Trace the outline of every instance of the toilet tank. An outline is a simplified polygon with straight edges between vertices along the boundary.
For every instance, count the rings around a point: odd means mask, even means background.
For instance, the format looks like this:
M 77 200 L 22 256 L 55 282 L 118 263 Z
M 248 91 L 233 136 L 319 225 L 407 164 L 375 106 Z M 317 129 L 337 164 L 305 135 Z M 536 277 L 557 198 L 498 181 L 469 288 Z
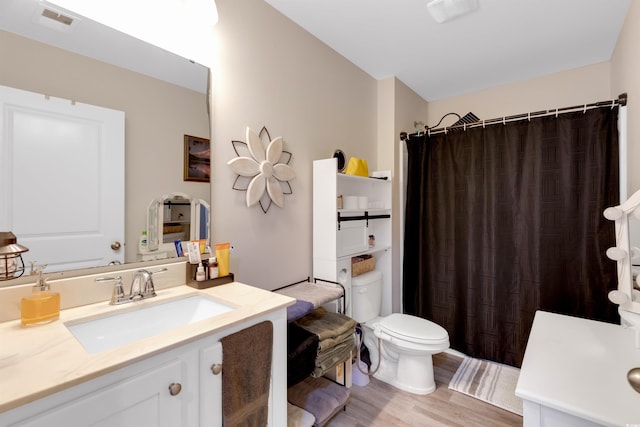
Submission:
M 352 318 L 358 322 L 363 323 L 379 316 L 381 307 L 382 291 L 382 272 L 375 270 L 351 278 L 352 309 Z

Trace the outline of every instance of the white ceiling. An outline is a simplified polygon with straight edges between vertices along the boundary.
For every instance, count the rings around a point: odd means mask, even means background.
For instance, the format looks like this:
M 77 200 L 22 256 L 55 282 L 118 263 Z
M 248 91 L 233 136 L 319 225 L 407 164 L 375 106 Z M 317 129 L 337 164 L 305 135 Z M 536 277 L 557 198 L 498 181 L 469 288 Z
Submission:
M 485 88 L 535 77 L 605 61 L 610 59 L 631 0 L 479 0 L 478 11 L 438 25 L 428 13 L 426 5 L 429 0 L 264 0 L 376 79 L 396 76 L 426 100 L 431 101 Z M 60 32 L 36 23 L 39 0 L 0 0 L 0 29 L 12 32 L 202 92 L 206 92 L 207 68 L 84 18 L 68 32 Z
M 73 14 L 50 3 L 37 0 L 0 0 L 0 29 L 58 47 L 114 65 L 124 68 L 203 93 L 207 92 L 208 69 L 202 65 L 194 63 L 186 59 L 89 19 Z M 50 25 L 55 22 L 41 17 L 43 5 L 52 10 L 80 18 L 66 30 L 61 31 Z
M 532 78 L 610 60 L 627 12 L 632 0 L 479 0 L 479 7 L 477 11 L 438 25 L 428 13 L 426 5 L 429 0 L 264 0 L 377 80 L 395 76 L 427 101 L 440 99 L 511 82 Z

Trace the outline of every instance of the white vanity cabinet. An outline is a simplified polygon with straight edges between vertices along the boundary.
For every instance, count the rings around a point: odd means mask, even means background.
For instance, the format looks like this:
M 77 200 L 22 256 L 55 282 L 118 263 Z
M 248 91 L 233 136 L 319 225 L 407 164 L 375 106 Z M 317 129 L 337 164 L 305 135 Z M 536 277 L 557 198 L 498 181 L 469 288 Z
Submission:
M 104 375 L 63 391 L 41 399 L 0 415 L 0 425 L 21 427 L 54 426 L 150 426 L 164 426 L 197 425 L 189 422 L 197 419 L 197 410 L 199 347 L 207 344 L 198 342 L 140 361 L 118 371 Z M 182 389 L 173 396 L 169 389 L 171 384 Z
M 178 359 L 161 364 L 139 374 L 128 377 L 119 372 L 107 376 L 108 384 L 103 385 L 101 381 L 78 386 L 69 393 L 62 393 L 26 406 L 15 411 L 20 417 L 25 416 L 25 418 L 14 422 L 11 418 L 8 425 L 17 427 L 56 426 L 171 426 L 182 425 L 182 415 L 186 400 L 178 396 L 171 396 L 168 390 L 168 384 L 180 384 L 184 387 L 187 383 L 182 360 Z M 44 412 L 30 416 L 31 411 L 35 412 L 42 408 Z M 149 360 L 148 364 L 153 364 L 155 360 Z
M 163 427 L 222 426 L 222 376 L 218 368 L 223 365 L 221 338 L 265 320 L 272 321 L 274 328 L 274 342 L 269 403 L 269 426 L 286 425 L 286 348 L 280 349 L 279 344 L 285 343 L 286 323 L 284 311 L 280 310 L 225 329 L 181 346 L 135 362 L 128 366 L 0 414 L 0 425 L 4 427 L 49 427 L 54 426 L 77 427 L 93 426 L 112 427 Z
M 584 427 L 607 426 L 635 426 L 640 424 L 640 395 L 633 390 L 627 380 L 627 371 L 640 365 L 640 350 L 635 347 L 634 332 L 619 325 L 541 311 L 537 311 L 533 323 L 515 392 L 523 401 L 523 427 Z
M 371 253 L 376 259 L 376 270 L 382 271 L 383 283 L 382 315 L 390 314 L 392 298 L 391 291 L 392 257 L 391 253 L 392 237 L 392 221 L 391 217 L 392 195 L 392 184 L 390 179 L 380 179 L 348 175 L 337 172 L 337 158 L 313 161 L 313 278 L 337 282 L 345 287 L 347 307 L 344 314 L 351 315 L 351 257 Z M 366 203 L 354 208 L 344 203 L 348 197 L 366 198 Z M 342 196 L 343 208 L 338 207 L 338 196 Z M 369 236 L 374 236 L 374 245 L 370 247 Z

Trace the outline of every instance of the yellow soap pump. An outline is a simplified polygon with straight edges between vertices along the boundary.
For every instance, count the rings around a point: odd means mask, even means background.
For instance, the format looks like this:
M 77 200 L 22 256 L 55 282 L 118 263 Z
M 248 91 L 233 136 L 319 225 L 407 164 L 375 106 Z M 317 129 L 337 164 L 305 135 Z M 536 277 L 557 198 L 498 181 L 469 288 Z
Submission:
M 38 277 L 36 284 L 33 288 L 33 292 L 31 296 L 22 298 L 21 305 L 21 322 L 23 326 L 46 323 L 48 323 L 59 318 L 60 308 L 60 293 L 50 291 L 50 286 L 42 275 L 44 269 L 46 265 L 37 268 L 36 273 Z

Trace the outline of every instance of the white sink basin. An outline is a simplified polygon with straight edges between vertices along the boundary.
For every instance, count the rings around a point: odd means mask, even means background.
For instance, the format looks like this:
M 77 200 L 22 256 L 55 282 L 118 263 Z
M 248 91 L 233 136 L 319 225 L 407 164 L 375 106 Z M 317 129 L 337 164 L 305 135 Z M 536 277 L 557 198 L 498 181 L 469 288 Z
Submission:
M 202 296 L 196 295 L 114 315 L 85 322 L 65 325 L 89 353 L 97 353 L 114 348 L 182 326 L 190 324 L 233 310 L 233 307 L 227 305 Z

